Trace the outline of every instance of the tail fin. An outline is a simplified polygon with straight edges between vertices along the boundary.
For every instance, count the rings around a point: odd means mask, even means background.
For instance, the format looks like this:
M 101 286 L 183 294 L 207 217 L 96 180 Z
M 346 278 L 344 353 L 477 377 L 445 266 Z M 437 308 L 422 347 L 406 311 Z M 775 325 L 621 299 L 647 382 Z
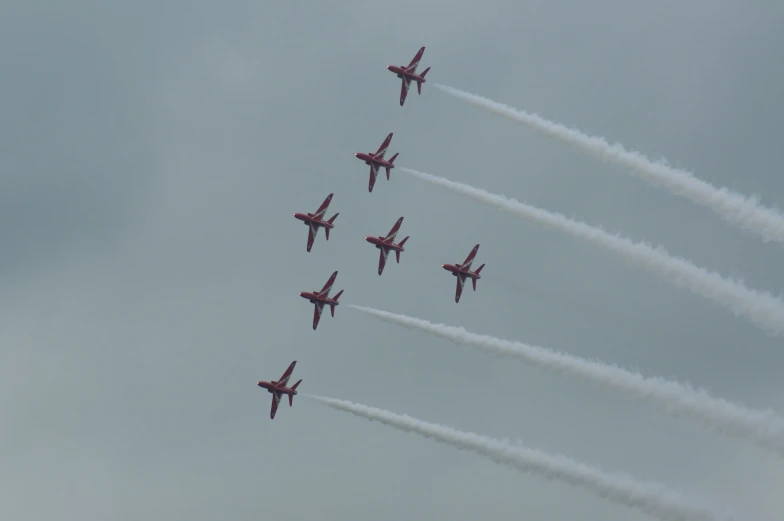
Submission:
M 329 240 L 330 231 L 330 227 L 324 227 L 325 232 L 326 240 Z M 330 224 L 332 224 L 336 218 L 339 214 L 340 213 L 336 213 L 334 216 L 327 221 Z
M 421 95 L 422 86 L 422 82 L 421 81 L 417 81 L 417 84 L 418 94 Z M 425 76 L 430 69 L 430 67 L 429 67 L 423 71 L 420 76 L 424 79 Z
M 473 290 L 476 291 L 476 289 L 477 279 L 473 278 L 472 277 L 472 282 Z M 479 274 L 485 265 L 486 264 L 482 264 L 474 273 L 478 275 L 480 275 Z
M 395 250 L 396 256 L 396 260 L 398 264 L 400 261 L 400 257 L 401 251 L 397 250 Z M 410 236 L 406 236 L 398 245 L 402 247 L 409 237 Z
M 335 309 L 335 307 L 339 298 L 342 294 L 344 290 L 342 290 L 336 294 L 334 298 L 335 303 L 330 303 L 331 316 L 334 317 Z
M 399 154 L 400 153 L 396 153 L 389 159 L 389 163 L 395 164 L 394 163 L 394 161 Z M 390 179 L 390 167 L 386 167 L 386 175 L 388 182 Z
M 291 388 L 292 390 L 296 390 L 297 386 L 301 383 L 302 379 L 301 379 L 295 383 Z M 290 406 L 293 406 L 293 394 L 288 394 Z

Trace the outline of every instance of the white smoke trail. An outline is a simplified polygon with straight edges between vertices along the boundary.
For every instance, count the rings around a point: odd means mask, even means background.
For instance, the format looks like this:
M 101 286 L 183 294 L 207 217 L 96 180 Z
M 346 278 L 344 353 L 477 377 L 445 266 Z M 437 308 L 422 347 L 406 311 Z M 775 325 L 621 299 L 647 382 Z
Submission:
M 539 368 L 570 376 L 575 376 L 631 396 L 659 407 L 668 414 L 692 417 L 713 430 L 737 436 L 784 457 L 784 419 L 771 410 L 759 411 L 712 396 L 707 391 L 660 378 L 647 378 L 640 374 L 626 370 L 617 366 L 589 360 L 539 347 L 468 332 L 464 328 L 433 323 L 422 319 L 349 304 L 350 308 L 355 309 L 376 318 L 398 325 L 431 334 L 458 344 L 476 348 L 499 355 L 513 357 Z
M 773 335 L 784 336 L 784 302 L 772 294 L 747 288 L 742 282 L 724 278 L 719 274 L 699 267 L 685 259 L 669 255 L 662 247 L 653 247 L 644 243 L 636 243 L 619 235 L 614 235 L 585 223 L 569 219 L 561 214 L 540 209 L 503 196 L 494 194 L 471 186 L 403 167 L 398 167 L 401 171 L 411 174 L 418 178 L 448 189 L 511 214 L 563 232 L 601 247 L 620 255 L 642 267 L 659 274 L 676 284 L 728 308 L 737 316 L 742 316 Z
M 547 120 L 536 114 L 532 114 L 445 85 L 433 84 L 437 88 L 462 100 L 495 113 L 513 121 L 524 124 L 548 136 L 556 138 L 579 149 L 628 168 L 639 177 L 655 185 L 663 187 L 700 205 L 710 208 L 728 222 L 742 229 L 756 233 L 766 242 L 775 241 L 784 243 L 784 215 L 777 210 L 761 205 L 757 196 L 748 197 L 725 188 L 718 188 L 684 170 L 671 167 L 663 162 L 656 162 L 635 151 L 628 151 L 620 143 L 610 144 L 603 138 L 587 135 L 578 130 Z
M 473 433 L 460 431 L 448 427 L 419 420 L 409 416 L 346 401 L 318 396 L 305 395 L 332 408 L 444 443 L 463 450 L 468 450 L 488 458 L 497 463 L 545 478 L 564 482 L 590 491 L 599 496 L 628 507 L 639 510 L 665 521 L 703 521 L 732 520 L 732 516 L 720 514 L 708 507 L 686 498 L 660 484 L 638 482 L 629 476 L 615 473 L 611 474 L 586 465 L 559 454 L 554 455 Z

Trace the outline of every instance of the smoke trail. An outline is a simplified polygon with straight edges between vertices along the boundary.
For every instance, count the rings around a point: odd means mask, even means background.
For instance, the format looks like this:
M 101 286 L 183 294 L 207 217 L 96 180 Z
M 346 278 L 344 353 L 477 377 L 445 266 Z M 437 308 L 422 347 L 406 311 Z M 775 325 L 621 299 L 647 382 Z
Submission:
M 766 242 L 773 241 L 784 242 L 784 216 L 777 210 L 763 206 L 756 196 L 748 197 L 725 188 L 718 188 L 696 177 L 689 172 L 671 167 L 663 162 L 654 162 L 637 151 L 628 151 L 619 143 L 611 145 L 604 138 L 586 135 L 580 131 L 545 119 L 538 115 L 528 113 L 448 86 L 433 84 L 436 88 L 474 105 L 488 110 L 518 123 L 522 123 L 548 136 L 556 138 L 579 149 L 628 168 L 639 177 L 655 185 L 663 187 L 700 205 L 710 208 L 728 222 L 742 229 L 756 233 Z
M 419 420 L 406 415 L 399 415 L 391 412 L 346 401 L 317 396 L 305 395 L 310 398 L 335 409 L 444 443 L 460 449 L 468 450 L 486 457 L 500 464 L 547 479 L 558 480 L 590 491 L 599 496 L 628 507 L 639 510 L 665 521 L 704 521 L 731 520 L 731 516 L 719 514 L 708 507 L 698 504 L 659 484 L 638 482 L 628 476 L 620 474 L 611 474 L 578 462 L 559 454 L 553 455 L 473 433 L 460 431 L 448 427 Z
M 761 411 L 750 409 L 723 399 L 712 397 L 707 391 L 660 378 L 647 378 L 640 374 L 615 366 L 557 352 L 544 348 L 468 332 L 464 328 L 433 323 L 422 319 L 349 304 L 349 307 L 374 317 L 397 325 L 422 331 L 453 342 L 504 356 L 513 357 L 539 368 L 570 376 L 575 376 L 626 394 L 659 407 L 671 415 L 692 417 L 713 430 L 734 435 L 784 456 L 784 419 L 771 410 Z
M 671 256 L 661 247 L 653 247 L 644 243 L 635 243 L 628 239 L 568 218 L 560 214 L 540 209 L 500 195 L 496 195 L 474 187 L 403 167 L 399 167 L 401 171 L 411 174 L 418 178 L 448 189 L 511 214 L 566 233 L 621 255 L 640 266 L 659 274 L 680 286 L 728 308 L 737 316 L 742 316 L 773 335 L 784 336 L 784 302 L 771 294 L 750 289 L 741 282 L 724 278 L 719 274 L 699 267 L 684 258 Z

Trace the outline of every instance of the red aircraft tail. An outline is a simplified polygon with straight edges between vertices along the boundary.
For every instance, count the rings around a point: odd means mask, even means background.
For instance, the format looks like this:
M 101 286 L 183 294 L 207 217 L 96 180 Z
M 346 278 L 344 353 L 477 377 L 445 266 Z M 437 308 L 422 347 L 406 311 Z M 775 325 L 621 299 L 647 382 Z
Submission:
M 482 264 L 474 273 L 478 275 L 480 275 L 479 274 L 485 265 L 486 264 Z M 477 279 L 473 278 L 472 279 L 473 290 L 476 291 L 476 289 Z
M 291 388 L 291 390 L 296 390 L 297 386 L 301 383 L 302 379 L 301 379 L 295 383 Z M 288 394 L 290 406 L 293 406 L 293 394 Z
M 333 299 L 335 303 L 330 303 L 331 315 L 333 318 L 335 311 L 335 307 L 339 298 L 342 294 L 344 290 L 341 290 L 341 291 L 337 293 Z
M 401 252 L 399 250 L 395 250 L 396 256 L 396 260 L 398 264 L 400 261 L 400 256 Z M 410 236 L 408 236 L 404 238 L 398 245 L 402 247 L 409 237 Z
M 422 83 L 421 81 L 417 81 L 418 94 L 421 95 Z M 430 69 L 430 67 L 429 67 L 423 71 L 420 75 L 420 77 L 424 79 L 425 76 Z
M 329 224 L 333 224 L 335 219 L 336 219 L 339 214 L 340 213 L 336 213 L 334 216 L 327 221 Z M 326 240 L 329 240 L 329 236 L 330 228 L 328 227 L 324 227 L 325 230 Z
M 395 153 L 388 161 L 390 162 L 388 163 L 394 164 L 394 160 L 396 159 L 399 154 L 400 153 Z M 386 167 L 386 174 L 387 180 L 390 180 L 390 167 Z

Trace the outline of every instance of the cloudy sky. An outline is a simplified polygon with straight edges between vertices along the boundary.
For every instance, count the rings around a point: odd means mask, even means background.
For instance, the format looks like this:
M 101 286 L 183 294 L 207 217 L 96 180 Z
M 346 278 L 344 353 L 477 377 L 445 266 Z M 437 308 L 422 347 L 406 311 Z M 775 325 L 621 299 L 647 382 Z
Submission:
M 11 520 L 278 519 L 366 520 L 507 518 L 622 521 L 650 519 L 579 490 L 507 470 L 477 457 L 298 399 L 269 421 L 270 395 L 254 386 L 258 379 L 275 379 L 295 358 L 302 391 L 351 400 L 492 436 L 518 438 L 529 446 L 662 483 L 760 520 L 783 518 L 784 469 L 771 455 L 607 391 L 382 323 L 343 306 L 311 330 L 312 307 L 296 293 L 320 288 L 335 269 L 342 302 L 370 306 L 551 348 L 703 386 L 720 396 L 756 407 L 784 411 L 784 344 L 721 308 L 587 244 L 497 212 L 397 172 L 367 193 L 367 168 L 352 155 L 375 150 L 389 131 L 400 165 L 462 181 L 657 244 L 708 268 L 778 294 L 784 289 L 783 250 L 728 226 L 712 212 L 647 184 L 619 169 L 426 86 L 399 107 L 399 82 L 384 65 L 407 64 L 420 45 L 428 46 L 420 67 L 432 66 L 428 79 L 529 110 L 692 170 L 700 177 L 784 208 L 784 182 L 779 164 L 784 114 L 783 3 L 776 1 L 551 2 L 489 0 L 485 2 L 286 2 L 117 2 L 8 0 L 0 8 L 0 64 L 3 72 L 0 135 L 0 517 Z M 454 304 L 454 280 L 439 264 L 462 261 L 476 242 L 484 269 L 479 287 Z M 312 211 L 333 191 L 330 213 L 341 212 L 329 242 L 321 234 L 309 255 L 305 250 L 307 231 L 291 214 Z M 377 276 L 377 251 L 363 237 L 384 234 L 401 215 L 407 251 Z

